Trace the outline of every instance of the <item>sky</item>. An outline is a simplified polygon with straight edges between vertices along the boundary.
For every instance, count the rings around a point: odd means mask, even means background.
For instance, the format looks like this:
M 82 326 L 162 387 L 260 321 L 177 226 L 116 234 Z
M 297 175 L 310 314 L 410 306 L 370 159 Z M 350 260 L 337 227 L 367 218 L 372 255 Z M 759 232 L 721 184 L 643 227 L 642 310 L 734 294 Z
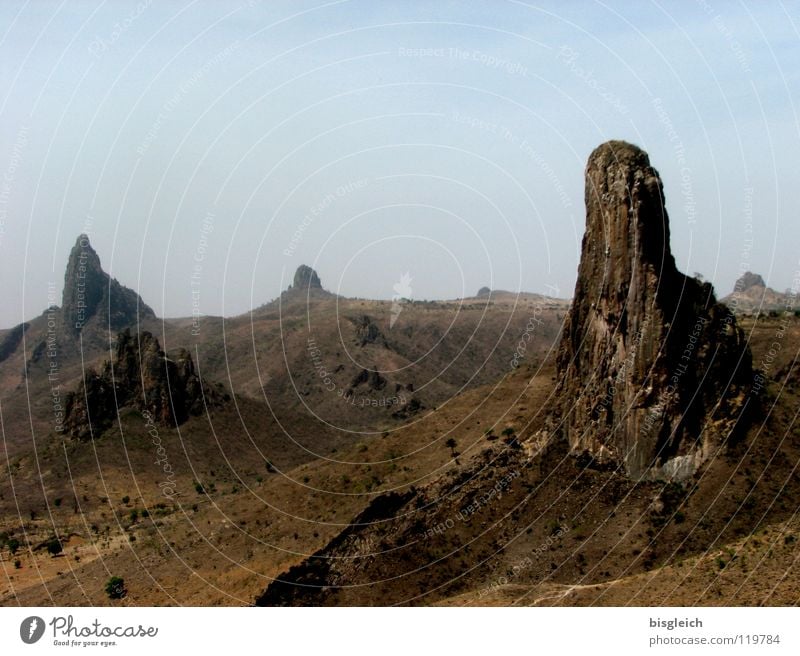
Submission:
M 743 3 L 709 0 L 670 2 L 533 2 L 211 1 L 2 1 L 0 14 L 0 327 L 9 327 L 43 312 L 56 285 L 59 297 L 68 253 L 80 233 L 88 233 L 106 271 L 139 294 L 161 316 L 241 314 L 277 297 L 301 263 L 315 267 L 325 288 L 347 296 L 389 299 L 398 291 L 416 300 L 473 296 L 481 286 L 570 297 L 574 288 L 584 224 L 584 167 L 591 150 L 608 139 L 625 139 L 644 148 L 663 178 L 676 261 L 683 272 L 703 274 L 724 297 L 744 270 L 756 271 L 782 292 L 800 272 L 800 40 L 800 2 Z

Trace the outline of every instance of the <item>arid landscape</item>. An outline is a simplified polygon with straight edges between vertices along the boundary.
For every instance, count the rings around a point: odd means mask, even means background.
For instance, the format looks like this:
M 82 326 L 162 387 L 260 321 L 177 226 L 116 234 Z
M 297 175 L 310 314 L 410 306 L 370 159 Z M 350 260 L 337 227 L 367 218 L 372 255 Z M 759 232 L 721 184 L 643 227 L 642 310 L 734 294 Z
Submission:
M 568 298 L 483 288 L 474 297 L 435 301 L 347 298 L 330 292 L 312 267 L 299 266 L 290 287 L 272 301 L 238 316 L 161 319 L 137 292 L 107 274 L 88 234 L 78 236 L 65 267 L 64 285 L 39 317 L 0 332 L 0 407 L 4 466 L 0 472 L 0 603 L 9 606 L 134 605 L 346 605 L 536 605 L 774 606 L 800 603 L 800 428 L 796 419 L 800 404 L 800 280 L 787 281 L 784 293 L 769 289 L 758 274 L 745 272 L 729 294 L 680 271 L 670 250 L 669 194 L 645 151 L 623 141 L 609 141 L 595 149 L 585 166 L 585 233 L 574 293 Z

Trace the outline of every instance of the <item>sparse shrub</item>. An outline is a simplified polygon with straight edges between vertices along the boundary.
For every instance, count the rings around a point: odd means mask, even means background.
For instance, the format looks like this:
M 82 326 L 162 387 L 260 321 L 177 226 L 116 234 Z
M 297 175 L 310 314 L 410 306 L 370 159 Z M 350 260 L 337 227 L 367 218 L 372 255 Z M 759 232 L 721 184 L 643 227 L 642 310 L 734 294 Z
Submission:
M 55 507 L 60 507 L 62 504 L 62 498 L 56 498 L 55 497 L 54 502 Z
M 516 432 L 515 431 L 513 427 L 507 427 L 502 431 L 502 435 L 507 437 L 512 435 Z
M 130 497 L 127 495 L 126 495 L 122 497 L 122 503 L 126 505 L 128 505 L 130 501 Z
M 16 538 L 12 538 L 8 540 L 7 545 L 10 552 L 13 556 L 18 551 L 20 544 Z
M 105 592 L 110 599 L 121 599 L 125 597 L 127 593 L 125 586 L 124 579 L 116 576 L 112 576 L 107 580 L 105 587 Z
M 202 484 L 198 482 L 194 482 L 194 487 L 195 489 L 198 494 L 204 494 L 205 490 Z
M 14 561 L 14 565 L 15 569 L 21 569 L 21 565 L 22 567 L 21 560 L 17 559 Z
M 139 515 L 138 511 L 136 509 L 132 509 L 129 514 L 129 518 L 131 522 L 132 523 L 136 523 L 138 519 Z

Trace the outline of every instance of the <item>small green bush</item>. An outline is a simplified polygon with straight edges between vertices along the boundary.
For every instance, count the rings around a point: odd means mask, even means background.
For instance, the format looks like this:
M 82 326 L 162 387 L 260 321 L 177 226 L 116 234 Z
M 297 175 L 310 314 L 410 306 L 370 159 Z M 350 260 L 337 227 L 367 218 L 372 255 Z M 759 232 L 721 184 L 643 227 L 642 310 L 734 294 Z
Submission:
M 105 587 L 105 592 L 110 599 L 123 599 L 127 593 L 125 586 L 124 578 L 113 576 L 107 580 Z

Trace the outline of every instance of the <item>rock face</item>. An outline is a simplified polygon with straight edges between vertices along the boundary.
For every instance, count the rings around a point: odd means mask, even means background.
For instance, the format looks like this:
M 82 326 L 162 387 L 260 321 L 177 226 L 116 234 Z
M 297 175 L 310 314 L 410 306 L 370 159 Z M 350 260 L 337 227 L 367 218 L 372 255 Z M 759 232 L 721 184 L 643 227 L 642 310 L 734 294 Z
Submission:
M 736 283 L 734 288 L 734 292 L 742 292 L 754 287 L 758 287 L 765 288 L 766 286 L 765 282 L 761 276 L 748 271 L 739 278 Z
M 300 265 L 295 273 L 293 281 L 292 289 L 297 290 L 306 291 L 312 289 L 322 289 L 320 278 L 312 268 L 306 265 Z
M 191 354 L 182 348 L 169 358 L 161 348 L 157 339 L 146 331 L 134 336 L 127 330 L 118 336 L 114 361 L 106 362 L 100 374 L 90 370 L 79 389 L 66 395 L 64 428 L 74 436 L 83 439 L 98 435 L 116 421 L 118 410 L 124 407 L 131 407 L 150 414 L 154 421 L 173 427 L 182 423 L 191 415 L 200 415 L 203 410 L 203 391 L 200 380 L 195 371 Z M 206 390 L 206 399 L 209 403 L 216 398 L 216 394 Z
M 121 285 L 116 279 L 112 279 L 103 270 L 98 255 L 92 247 L 87 235 L 82 234 L 78 238 L 70 254 L 66 271 L 62 302 L 63 322 L 65 331 L 75 337 L 91 319 L 96 317 L 101 326 L 115 331 L 136 323 L 139 319 L 156 317 L 153 310 L 145 304 L 136 292 Z
M 619 140 L 600 145 L 590 156 L 586 170 L 586 226 L 573 304 L 564 325 L 558 356 L 561 429 L 572 452 L 593 463 L 621 466 L 630 477 L 687 477 L 733 429 L 746 387 L 752 378 L 750 353 L 733 314 L 715 299 L 712 286 L 678 272 L 669 245 L 669 225 L 659 173 L 650 166 L 648 155 L 637 147 Z
M 26 322 L 16 326 L 9 331 L 0 342 L 0 363 L 11 356 L 20 344 L 25 333 L 31 325 Z

